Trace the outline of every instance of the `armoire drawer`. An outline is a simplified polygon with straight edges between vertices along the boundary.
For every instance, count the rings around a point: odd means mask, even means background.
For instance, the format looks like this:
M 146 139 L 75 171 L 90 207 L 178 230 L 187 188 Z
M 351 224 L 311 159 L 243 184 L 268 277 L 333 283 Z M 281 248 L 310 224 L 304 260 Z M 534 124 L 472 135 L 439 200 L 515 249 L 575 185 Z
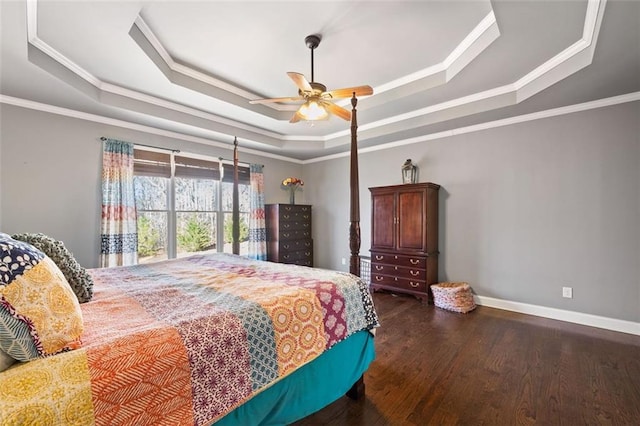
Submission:
M 402 266 L 424 269 L 426 268 L 426 256 L 416 256 L 400 255 L 377 252 L 371 252 L 371 260 L 372 262 Z
M 371 277 L 371 284 L 376 285 L 382 285 L 386 287 L 391 287 L 396 288 L 399 290 L 408 290 L 418 292 L 427 292 L 427 286 L 425 281 L 394 277 L 392 276 L 383 275 L 372 272 Z
M 426 280 L 426 270 L 424 269 L 412 268 L 387 264 L 381 264 L 376 262 L 372 262 L 371 268 L 371 272 L 383 275 L 387 275 L 418 280 Z

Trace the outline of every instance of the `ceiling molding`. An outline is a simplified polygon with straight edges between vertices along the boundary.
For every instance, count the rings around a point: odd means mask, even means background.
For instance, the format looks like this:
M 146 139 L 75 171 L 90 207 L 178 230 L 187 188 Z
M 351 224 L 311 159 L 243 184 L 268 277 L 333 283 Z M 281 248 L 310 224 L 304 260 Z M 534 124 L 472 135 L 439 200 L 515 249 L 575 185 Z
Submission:
M 142 16 L 138 15 L 129 33 L 132 38 L 169 81 L 177 85 L 195 90 L 278 120 L 290 120 L 290 112 L 296 111 L 299 106 L 275 102 L 262 105 L 252 105 L 247 103 L 251 100 L 264 97 L 178 62 L 174 60 Z M 453 50 L 442 62 L 384 84 L 374 87 L 374 94 L 368 98 L 368 107 L 387 102 L 416 92 L 417 88 L 421 91 L 447 83 L 459 72 L 501 35 L 492 9 L 481 21 Z M 349 104 L 349 98 L 335 103 L 342 106 Z M 413 86 L 408 90 L 398 90 L 408 85 Z M 274 114 L 274 110 L 287 114 Z M 381 94 L 389 92 L 381 99 Z
M 492 121 L 429 134 L 422 135 L 417 137 L 400 140 L 365 148 L 358 148 L 358 154 L 385 150 L 418 143 L 486 130 L 496 128 L 532 121 L 606 107 L 621 104 L 640 101 L 640 91 L 631 93 L 579 104 L 566 106 Z M 326 156 L 318 157 L 302 161 L 302 164 L 309 164 L 341 158 L 345 158 L 350 156 L 350 152 L 344 152 Z
M 234 135 L 260 145 L 281 148 L 290 147 L 303 141 L 308 149 L 331 148 L 349 144 L 349 131 L 345 130 L 322 136 L 285 135 L 171 101 L 105 82 L 90 73 L 38 37 L 37 30 L 37 0 L 27 0 L 27 27 L 29 60 L 53 75 L 65 81 L 98 102 L 157 117 L 210 132 L 215 140 L 219 135 Z M 364 139 L 385 135 L 392 138 L 394 133 L 424 126 L 439 121 L 444 121 L 519 103 L 585 67 L 591 63 L 605 7 L 607 0 L 588 0 L 582 38 L 513 83 L 433 105 L 410 112 L 363 124 L 359 128 L 359 138 Z M 360 100 L 359 109 L 370 108 L 382 99 L 407 87 L 427 81 L 431 85 L 433 77 L 450 79 L 500 35 L 495 17 L 491 12 L 482 21 L 445 60 L 442 65 L 422 71 L 424 75 L 418 73 L 396 80 L 386 90 L 383 84 L 379 95 Z M 217 90 L 243 99 L 252 93 L 201 73 L 177 65 L 167 53 L 156 49 L 160 44 L 156 40 L 147 43 L 157 45 L 154 49 L 158 57 L 153 61 L 162 70 L 162 64 L 158 58 L 171 70 L 170 63 L 188 79 L 202 78 L 201 83 L 211 88 L 215 82 Z M 147 25 L 136 20 L 135 26 L 144 38 L 149 40 L 141 28 Z M 247 101 L 242 107 L 250 111 L 250 105 Z M 230 92 L 225 89 L 232 89 L 238 93 Z
M 477 124 L 400 140 L 365 148 L 359 148 L 357 153 L 361 154 L 390 149 L 413 144 L 496 128 L 569 114 L 621 104 L 640 101 L 640 91 L 603 99 L 536 112 Z M 0 94 L 0 103 L 49 113 L 128 129 L 190 142 L 194 142 L 229 150 L 234 150 L 231 145 L 224 142 L 202 138 L 121 120 L 50 105 Z M 329 155 L 306 160 L 301 160 L 250 148 L 243 148 L 242 152 L 255 155 L 304 165 L 341 158 L 349 157 L 350 153 L 346 152 Z
M 384 84 L 375 87 L 373 96 L 367 98 L 369 103 L 378 96 L 384 93 L 418 82 L 422 81 L 423 90 L 447 83 L 501 35 L 498 26 L 493 9 L 481 21 L 453 50 L 443 61 L 432 66 Z M 348 104 L 349 100 L 347 99 L 339 103 L 344 106 Z M 415 87 L 409 92 L 414 93 Z M 429 79 L 430 83 L 423 83 Z M 437 84 L 430 81 L 437 81 Z
M 282 139 L 280 134 L 184 105 L 113 84 L 104 82 L 65 56 L 40 38 L 37 33 L 38 20 L 37 15 L 37 0 L 27 0 L 27 23 L 28 57 L 30 61 L 100 103 L 123 108 L 140 113 L 153 115 L 169 120 L 228 135 L 233 135 L 259 143 L 280 147 Z
M 221 134 L 219 140 L 208 139 L 194 136 L 183 133 L 161 129 L 124 120 L 117 119 L 56 106 L 47 104 L 0 94 L 0 103 L 53 114 L 122 128 L 184 141 L 197 143 L 227 150 L 233 150 L 232 139 L 228 143 L 222 140 L 229 139 L 229 135 Z M 299 164 L 303 164 L 302 160 L 263 151 L 262 150 L 243 147 L 242 152 L 263 157 Z
M 129 34 L 132 39 L 165 77 L 173 84 L 184 87 L 244 108 L 270 117 L 279 120 L 290 120 L 290 113 L 296 110 L 294 105 L 285 106 L 281 105 L 275 108 L 269 105 L 249 104 L 250 100 L 263 97 L 245 89 L 222 80 L 210 74 L 199 71 L 174 60 L 161 43 L 155 34 L 139 14 L 131 27 Z

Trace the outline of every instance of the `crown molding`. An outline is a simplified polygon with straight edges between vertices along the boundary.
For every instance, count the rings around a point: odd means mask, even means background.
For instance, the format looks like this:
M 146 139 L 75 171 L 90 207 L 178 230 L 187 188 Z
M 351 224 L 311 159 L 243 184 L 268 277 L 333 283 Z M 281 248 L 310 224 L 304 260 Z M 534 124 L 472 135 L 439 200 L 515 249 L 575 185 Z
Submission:
M 393 125 L 404 129 L 425 126 L 437 121 L 443 121 L 462 117 L 468 115 L 470 110 L 474 113 L 483 112 L 502 107 L 514 105 L 540 92 L 561 80 L 577 72 L 591 63 L 605 7 L 606 0 L 589 0 L 583 30 L 583 38 L 573 44 L 511 84 L 491 89 L 394 116 L 358 126 L 362 136 L 378 136 L 381 132 L 374 134 L 374 130 L 384 127 L 388 128 Z M 346 130 L 327 135 L 327 141 L 340 140 L 335 143 L 326 143 L 329 147 L 343 144 L 350 133 Z
M 593 101 L 546 110 L 487 122 L 419 136 L 395 141 L 370 147 L 357 149 L 359 154 L 386 150 L 408 145 L 470 133 L 522 123 L 544 119 L 579 112 L 632 102 L 640 101 L 640 92 L 632 92 L 632 93 L 611 97 Z M 344 152 L 312 159 L 304 160 L 302 164 L 308 164 L 341 158 L 350 157 L 350 152 Z
M 52 114 L 108 125 L 155 135 L 184 141 L 197 143 L 231 151 L 234 149 L 231 141 L 227 142 L 223 142 L 224 139 L 229 139 L 229 135 L 219 133 L 220 139 L 211 139 L 193 136 L 183 133 L 161 129 L 154 127 L 131 122 L 56 106 L 6 95 L 0 94 L 0 103 Z M 242 152 L 259 156 L 299 164 L 303 164 L 302 160 L 297 159 L 277 154 L 273 154 L 265 151 L 245 147 Z
M 104 82 L 58 51 L 53 47 L 38 37 L 37 30 L 38 25 L 37 0 L 27 0 L 27 26 L 28 54 L 29 60 L 51 74 L 59 78 L 96 101 L 104 104 L 123 108 L 140 113 L 154 115 L 164 119 L 194 126 L 204 129 L 244 138 L 259 143 L 280 147 L 282 143 L 281 134 L 273 132 L 254 126 L 164 99 L 110 83 Z
M 358 149 L 358 154 L 380 151 L 413 144 L 496 128 L 532 121 L 621 104 L 640 101 L 640 91 L 631 93 L 578 104 L 507 118 L 420 136 L 396 141 L 371 147 Z M 0 104 L 6 104 L 20 107 L 114 126 L 191 142 L 199 143 L 229 150 L 233 149 L 230 144 L 216 140 L 203 138 L 126 121 L 83 112 L 0 94 Z M 260 156 L 304 165 L 341 158 L 349 157 L 349 152 L 335 154 L 306 160 L 302 160 L 254 149 L 244 148 L 243 152 Z M 221 135 L 221 140 L 227 137 L 227 135 Z
M 250 105 L 247 101 L 263 97 L 188 66 L 175 61 L 146 22 L 142 16 L 138 15 L 130 31 L 131 37 L 164 75 L 172 83 L 219 98 L 278 120 L 288 120 L 291 112 L 296 110 L 297 106 L 277 102 L 261 105 Z M 454 49 L 442 62 L 419 71 L 375 87 L 373 96 L 367 98 L 369 106 L 383 103 L 415 91 L 415 87 L 408 91 L 397 91 L 407 85 L 419 86 L 422 91 L 446 83 L 500 36 L 494 13 L 490 11 L 481 21 Z M 384 93 L 393 91 L 377 102 L 372 100 Z M 349 98 L 335 103 L 342 106 L 349 104 Z M 274 114 L 273 110 L 288 113 L 284 114 Z
M 127 109 L 217 133 L 237 136 L 253 142 L 279 148 L 285 148 L 296 142 L 305 142 L 311 149 L 330 148 L 349 144 L 349 131 L 345 130 L 321 136 L 284 135 L 174 102 L 102 81 L 84 69 L 38 37 L 37 32 L 37 0 L 27 0 L 27 24 L 29 60 L 101 103 Z M 392 137 L 395 132 L 421 127 L 440 121 L 448 120 L 519 103 L 585 67 L 591 63 L 605 7 L 607 0 L 588 0 L 582 38 L 564 50 L 514 82 L 509 84 L 365 124 L 359 127 L 359 135 L 361 139 L 386 135 Z M 360 109 L 369 108 L 382 100 L 389 100 L 388 96 L 407 88 L 418 89 L 415 85 L 421 83 L 433 84 L 434 79 L 450 79 L 500 35 L 493 12 L 486 16 L 451 54 L 440 65 L 410 75 L 378 87 L 379 94 L 359 101 Z M 141 18 L 134 25 L 157 53 L 154 63 L 162 70 L 170 69 L 174 73 L 180 73 L 184 78 L 197 79 L 201 86 L 214 87 L 220 92 L 244 99 L 253 93 L 175 63 Z M 251 110 L 251 105 L 247 101 L 242 107 Z M 284 112 L 273 111 L 278 115 Z
M 374 88 L 372 99 L 381 94 L 424 79 L 437 77 L 435 79 L 439 81 L 439 84 L 430 85 L 430 87 L 447 83 L 467 65 L 500 36 L 499 28 L 493 10 L 491 10 L 481 21 L 453 50 L 443 61 L 439 63 L 427 68 L 378 86 Z M 348 104 L 348 99 L 340 103 L 344 105 Z

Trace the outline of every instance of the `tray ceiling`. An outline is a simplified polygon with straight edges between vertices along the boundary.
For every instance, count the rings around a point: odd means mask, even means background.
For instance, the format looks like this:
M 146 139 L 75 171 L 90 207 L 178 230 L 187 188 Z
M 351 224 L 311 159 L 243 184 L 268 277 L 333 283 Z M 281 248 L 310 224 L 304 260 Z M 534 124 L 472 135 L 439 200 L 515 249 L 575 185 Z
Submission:
M 367 84 L 373 86 L 375 95 L 358 100 L 359 142 L 363 148 L 406 140 L 467 125 L 640 91 L 640 55 L 639 50 L 640 2 L 614 1 L 394 1 L 276 2 L 98 1 L 71 2 L 35 1 L 1 2 L 2 35 L 1 90 L 3 102 L 32 107 L 42 105 L 90 119 L 100 117 L 126 127 L 144 126 L 180 135 L 204 144 L 229 145 L 236 135 L 244 146 L 268 154 L 303 160 L 345 152 L 349 142 L 349 123 L 336 117 L 320 122 L 291 124 L 287 122 L 297 107 L 293 104 L 251 105 L 251 98 L 297 96 L 297 89 L 285 73 L 292 70 L 310 76 L 310 53 L 303 40 L 309 34 L 322 34 L 322 42 L 315 52 L 315 79 L 331 89 Z M 624 56 L 613 61 L 608 58 L 617 48 Z M 350 109 L 349 99 L 338 103 Z M 562 90 L 576 85 L 581 91 Z

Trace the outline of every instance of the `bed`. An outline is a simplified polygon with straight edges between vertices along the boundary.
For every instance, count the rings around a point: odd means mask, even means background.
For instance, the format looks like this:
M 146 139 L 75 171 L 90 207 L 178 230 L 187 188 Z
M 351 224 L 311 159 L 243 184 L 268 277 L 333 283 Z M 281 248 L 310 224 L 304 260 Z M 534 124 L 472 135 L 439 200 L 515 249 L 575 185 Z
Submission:
M 367 284 L 359 279 L 359 221 L 356 134 L 356 102 L 354 95 L 352 119 L 351 223 L 349 241 L 351 253 L 350 273 L 251 260 L 236 255 L 207 254 L 143 265 L 87 270 L 94 283 L 92 301 L 52 307 L 75 316 L 61 325 L 45 318 L 22 318 L 10 305 L 11 296 L 30 302 L 28 291 L 2 292 L 4 315 L 0 322 L 15 321 L 16 338 L 41 356 L 27 362 L 18 362 L 0 373 L 0 425 L 23 424 L 154 424 L 198 425 L 221 424 L 288 424 L 321 409 L 346 393 L 355 396 L 363 391 L 362 376 L 375 356 L 372 330 L 379 325 Z M 50 266 L 50 259 L 33 254 L 22 257 L 34 264 L 24 275 Z M 51 337 L 33 337 L 38 321 L 50 329 Z M 69 326 L 65 341 L 56 327 Z M 83 326 L 74 323 L 80 317 Z

